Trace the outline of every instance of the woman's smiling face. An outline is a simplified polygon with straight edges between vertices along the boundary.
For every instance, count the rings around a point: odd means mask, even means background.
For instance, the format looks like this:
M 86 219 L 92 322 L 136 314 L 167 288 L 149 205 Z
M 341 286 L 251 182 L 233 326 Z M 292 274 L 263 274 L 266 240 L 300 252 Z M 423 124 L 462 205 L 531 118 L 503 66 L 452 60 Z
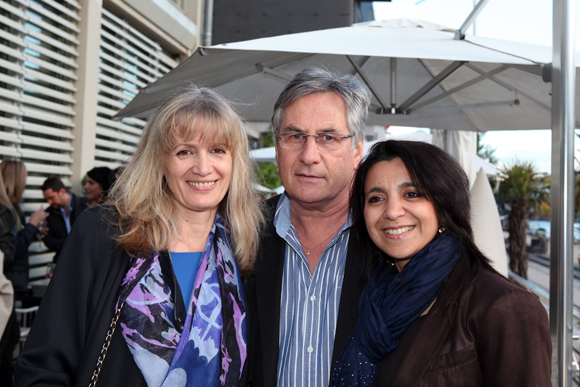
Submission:
M 367 175 L 364 187 L 365 197 L 364 215 L 366 227 L 371 238 L 378 248 L 395 260 L 397 267 L 400 272 L 411 257 L 432 241 L 438 231 L 439 224 L 434 206 L 414 185 L 404 164 L 399 157 L 390 161 L 381 161 L 372 166 Z
M 229 188 L 233 166 L 233 160 L 231 152 L 224 143 L 211 141 L 201 142 L 199 136 L 195 136 L 192 140 L 188 141 L 181 139 L 176 139 L 175 145 L 171 152 L 166 158 L 165 166 L 167 185 L 184 212 L 190 211 L 199 212 L 211 211 L 215 213 L 219 205 L 225 196 Z

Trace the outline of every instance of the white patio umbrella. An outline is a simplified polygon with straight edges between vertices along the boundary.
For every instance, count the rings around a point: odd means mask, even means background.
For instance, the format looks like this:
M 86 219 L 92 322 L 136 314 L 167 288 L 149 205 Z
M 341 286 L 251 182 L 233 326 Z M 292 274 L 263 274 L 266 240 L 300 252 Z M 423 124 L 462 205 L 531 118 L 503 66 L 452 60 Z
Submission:
M 145 88 L 119 113 L 119 117 L 148 117 L 166 97 L 176 89 L 191 82 L 216 89 L 226 97 L 241 103 L 241 113 L 247 121 L 269 121 L 275 101 L 290 78 L 306 66 L 321 66 L 341 74 L 354 74 L 369 85 L 373 93 L 373 109 L 367 124 L 429 127 L 450 130 L 486 131 L 490 130 L 543 129 L 550 127 L 551 85 L 542 81 L 542 64 L 551 62 L 551 49 L 546 47 L 471 36 L 466 36 L 465 40 L 454 40 L 454 29 L 416 20 L 398 19 L 357 24 L 348 27 L 293 34 L 200 48 L 189 58 L 165 76 Z

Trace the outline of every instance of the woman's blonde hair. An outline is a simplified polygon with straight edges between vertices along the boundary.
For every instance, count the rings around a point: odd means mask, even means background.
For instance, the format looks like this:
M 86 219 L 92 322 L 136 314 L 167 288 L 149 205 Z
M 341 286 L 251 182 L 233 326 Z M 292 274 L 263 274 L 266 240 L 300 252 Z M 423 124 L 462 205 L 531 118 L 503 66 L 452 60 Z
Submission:
M 225 224 L 231 235 L 232 251 L 237 260 L 241 273 L 245 275 L 250 273 L 255 259 L 260 231 L 264 221 L 254 190 L 255 170 L 254 162 L 250 159 L 247 135 L 241 119 L 223 97 L 211 89 L 190 86 L 178 92 L 165 101 L 152 116 L 145 128 L 134 155 L 109 195 L 118 211 L 121 234 L 116 240 L 131 255 L 139 252 L 146 253 L 169 249 L 172 238 L 177 237 L 180 213 L 179 205 L 168 188 L 165 178 L 165 162 L 177 138 L 189 141 L 198 135 L 201 142 L 223 142 L 232 154 L 233 164 L 229 190 L 217 209 L 225 220 Z

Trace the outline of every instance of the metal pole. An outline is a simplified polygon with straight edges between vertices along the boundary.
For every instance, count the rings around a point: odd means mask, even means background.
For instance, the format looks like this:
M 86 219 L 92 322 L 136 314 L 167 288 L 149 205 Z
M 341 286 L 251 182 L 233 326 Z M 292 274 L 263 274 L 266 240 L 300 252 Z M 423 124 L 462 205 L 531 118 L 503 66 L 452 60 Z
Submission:
M 394 114 L 396 113 L 397 95 L 397 57 L 390 57 L 390 66 L 391 100 L 391 113 Z
M 203 42 L 203 46 L 207 47 L 212 45 L 212 40 L 213 18 L 213 0 L 205 0 L 204 5 L 204 27 Z
M 550 286 L 550 327 L 553 347 L 552 368 L 552 385 L 560 387 L 572 387 L 572 321 L 573 252 L 572 227 L 573 223 L 574 173 L 573 169 L 575 110 L 575 69 L 574 56 L 575 52 L 574 37 L 574 0 L 553 0 L 553 54 L 552 79 L 552 169 L 551 192 L 551 229 Z

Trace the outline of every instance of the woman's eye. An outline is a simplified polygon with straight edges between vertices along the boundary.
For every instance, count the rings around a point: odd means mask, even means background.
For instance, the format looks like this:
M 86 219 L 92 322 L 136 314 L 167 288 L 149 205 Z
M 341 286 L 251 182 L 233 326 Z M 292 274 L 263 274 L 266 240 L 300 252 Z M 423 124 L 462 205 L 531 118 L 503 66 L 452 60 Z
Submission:
M 421 195 L 415 192 L 409 192 L 404 196 L 411 198 L 417 198 L 421 196 Z
M 369 198 L 368 198 L 367 202 L 370 204 L 379 202 L 380 200 L 381 202 L 381 198 L 376 196 L 374 196 Z
M 189 150 L 181 150 L 176 153 L 177 156 L 186 156 L 192 154 Z
M 223 148 L 214 148 L 212 151 L 212 153 L 224 154 L 228 152 Z

